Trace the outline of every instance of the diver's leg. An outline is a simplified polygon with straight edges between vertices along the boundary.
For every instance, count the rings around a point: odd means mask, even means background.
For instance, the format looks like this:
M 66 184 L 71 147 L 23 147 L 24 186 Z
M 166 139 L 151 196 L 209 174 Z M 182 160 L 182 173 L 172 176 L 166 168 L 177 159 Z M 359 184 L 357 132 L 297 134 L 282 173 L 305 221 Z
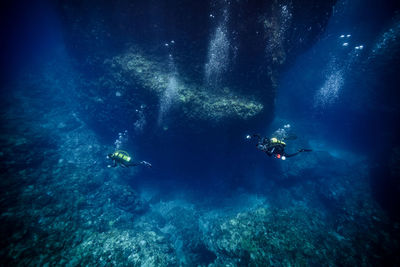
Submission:
M 295 156 L 300 153 L 300 151 L 292 154 L 283 153 L 285 154 L 283 155 L 287 158 Z
M 128 167 L 132 167 L 140 165 L 140 163 L 135 163 L 131 162 L 133 163 L 127 163 L 126 166 Z
M 292 154 L 288 154 L 284 153 L 284 155 L 286 158 L 295 156 L 296 155 L 302 152 L 310 152 L 313 150 L 309 149 L 302 149 L 298 150 L 298 152 Z

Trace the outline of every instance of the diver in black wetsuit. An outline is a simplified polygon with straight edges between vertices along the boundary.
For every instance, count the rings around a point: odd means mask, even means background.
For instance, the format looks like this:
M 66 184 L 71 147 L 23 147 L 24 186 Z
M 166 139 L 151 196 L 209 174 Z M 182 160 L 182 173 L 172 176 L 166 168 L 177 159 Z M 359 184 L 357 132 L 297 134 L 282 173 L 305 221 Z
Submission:
M 145 161 L 140 161 L 142 162 L 136 163 L 132 162 L 132 159 L 127 152 L 121 150 L 117 150 L 117 151 L 111 154 L 108 154 L 107 158 L 111 159 L 113 163 L 112 165 L 108 165 L 108 167 L 115 167 L 118 165 L 125 168 L 132 167 L 136 166 L 143 165 L 147 167 L 151 167 L 153 166 L 149 163 Z
M 275 137 L 269 139 L 265 137 L 261 138 L 259 134 L 254 134 L 253 137 L 258 138 L 257 148 L 262 151 L 267 152 L 265 153 L 269 156 L 274 156 L 279 159 L 285 160 L 287 158 L 292 157 L 300 153 L 301 152 L 308 152 L 313 151 L 310 149 L 300 149 L 296 152 L 291 154 L 286 153 L 285 151 L 286 143 L 280 140 L 279 140 Z

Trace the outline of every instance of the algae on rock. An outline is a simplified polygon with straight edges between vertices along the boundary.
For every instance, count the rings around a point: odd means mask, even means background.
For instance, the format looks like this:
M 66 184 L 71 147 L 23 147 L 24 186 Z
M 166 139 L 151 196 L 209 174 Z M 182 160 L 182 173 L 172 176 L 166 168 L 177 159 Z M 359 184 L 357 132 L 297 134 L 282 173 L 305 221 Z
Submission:
M 240 95 L 230 88 L 225 87 L 220 90 L 210 89 L 200 84 L 188 82 L 183 78 L 177 80 L 175 89 L 177 93 L 176 101 L 182 108 L 183 113 L 189 118 L 194 119 L 201 119 L 205 120 L 218 121 L 229 118 L 247 119 L 255 116 L 263 110 L 263 104 L 246 96 Z M 105 62 L 113 68 L 120 67 L 123 72 L 129 75 L 136 80 L 147 90 L 159 97 L 163 95 L 168 86 L 170 75 L 163 63 L 145 56 L 141 52 L 134 49 L 131 49 L 124 54 L 115 57 Z

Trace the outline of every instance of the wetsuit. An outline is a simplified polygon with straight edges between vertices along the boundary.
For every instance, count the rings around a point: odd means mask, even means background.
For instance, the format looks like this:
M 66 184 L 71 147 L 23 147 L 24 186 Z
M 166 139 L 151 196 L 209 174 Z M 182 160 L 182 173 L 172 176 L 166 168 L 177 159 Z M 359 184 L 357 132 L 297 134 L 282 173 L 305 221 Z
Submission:
M 112 159 L 112 165 L 109 165 L 109 167 L 115 167 L 119 165 L 122 167 L 126 168 L 131 167 L 142 165 L 146 166 L 147 167 L 151 167 L 151 164 L 145 161 L 142 161 L 138 163 L 133 162 L 131 158 L 126 152 L 122 151 L 117 151 L 112 154 L 109 154 L 107 158 Z
M 126 168 L 131 167 L 142 165 L 142 163 L 127 162 L 116 159 L 113 159 L 113 165 L 112 163 L 111 167 L 117 167 L 118 165 L 118 164 L 122 167 Z
M 285 148 L 286 144 L 282 141 L 278 140 L 275 138 L 267 139 L 269 138 L 262 138 L 258 135 L 252 135 L 255 137 L 259 139 L 259 141 L 257 145 L 256 145 L 258 149 L 265 152 L 268 156 L 272 156 L 274 155 L 279 158 L 283 156 L 287 158 L 292 157 L 300 153 L 301 152 L 306 152 L 313 151 L 310 149 L 301 149 L 294 153 L 290 154 L 289 154 L 285 152 Z

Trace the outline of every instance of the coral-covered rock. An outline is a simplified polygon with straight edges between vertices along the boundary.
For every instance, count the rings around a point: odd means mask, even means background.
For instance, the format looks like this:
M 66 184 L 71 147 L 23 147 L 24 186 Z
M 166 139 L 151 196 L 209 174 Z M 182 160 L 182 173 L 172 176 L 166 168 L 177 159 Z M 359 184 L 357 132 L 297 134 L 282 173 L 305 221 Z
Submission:
M 364 262 L 380 262 L 373 255 L 381 252 L 376 246 L 379 242 L 383 242 L 385 247 L 396 247 L 395 243 L 385 238 L 386 234 L 381 231 L 367 236 L 363 235 L 364 231 L 375 229 L 376 221 L 372 220 L 364 221 L 368 216 L 362 216 L 356 219 L 348 219 L 339 226 L 329 221 L 324 214 L 317 210 L 301 205 L 285 209 L 263 208 L 238 214 L 234 217 L 216 220 L 211 228 L 207 242 L 208 248 L 216 254 L 217 258 L 212 266 L 219 266 L 223 264 L 251 266 L 327 265 L 358 265 Z M 365 228 L 361 229 L 358 224 L 357 220 L 361 221 Z M 366 248 L 369 253 L 364 253 Z
M 114 230 L 87 236 L 80 244 L 69 251 L 65 258 L 61 263 L 75 266 L 78 265 L 87 265 L 108 266 L 112 265 L 127 266 L 176 266 L 177 262 L 176 256 L 173 252 L 173 249 L 165 237 L 152 231 L 139 231 L 125 230 L 123 231 Z
M 229 119 L 248 119 L 260 113 L 264 106 L 259 102 L 240 95 L 233 90 L 226 87 L 221 90 L 215 90 L 215 88 L 208 88 L 200 84 L 185 82 L 185 77 L 179 77 L 173 89 L 176 91 L 176 96 L 172 100 L 187 117 L 193 120 L 199 119 L 214 122 Z M 120 56 L 116 56 L 112 60 L 107 61 L 108 65 L 113 66 L 115 71 L 120 72 L 122 77 L 128 77 L 140 81 L 139 83 L 144 89 L 148 90 L 158 97 L 162 98 L 169 85 L 171 74 L 166 71 L 162 63 L 147 58 L 135 49 L 132 49 Z

